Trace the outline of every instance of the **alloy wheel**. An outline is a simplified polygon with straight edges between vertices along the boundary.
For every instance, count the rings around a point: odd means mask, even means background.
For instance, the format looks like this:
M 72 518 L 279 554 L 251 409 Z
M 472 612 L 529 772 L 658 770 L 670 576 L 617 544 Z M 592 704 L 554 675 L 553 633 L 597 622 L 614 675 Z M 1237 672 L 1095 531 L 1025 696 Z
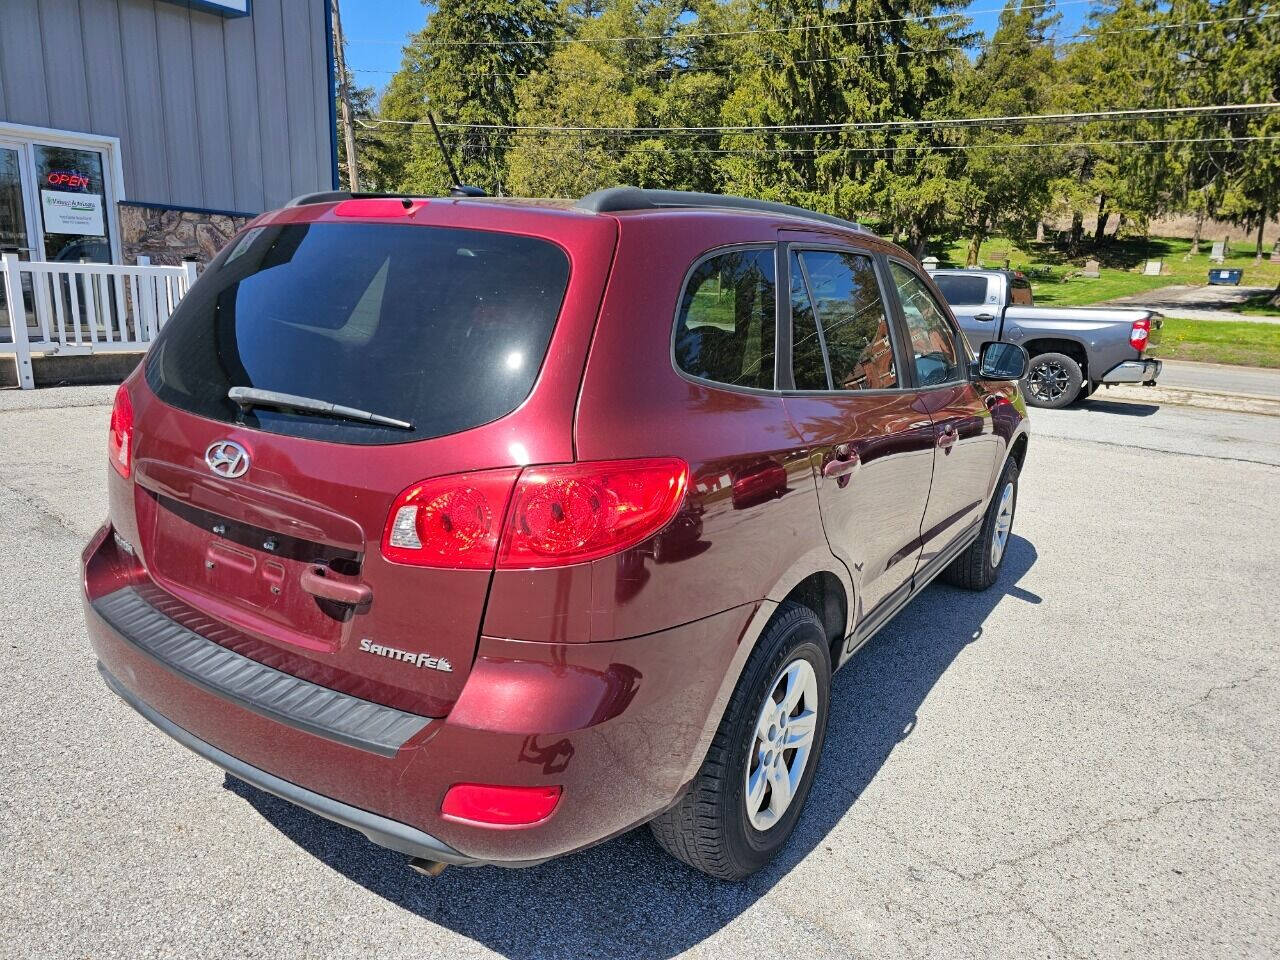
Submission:
M 1033 365 L 1028 381 L 1028 386 L 1033 395 L 1042 400 L 1051 401 L 1061 397 L 1066 391 L 1070 380 L 1067 370 L 1057 361 L 1042 361 Z
M 991 550 L 991 563 L 993 567 L 999 567 L 1011 531 L 1014 509 L 1014 485 L 1010 483 L 1003 488 L 998 506 L 993 534 Z
M 805 659 L 797 659 L 786 665 L 777 676 L 759 712 L 749 759 L 744 796 L 749 821 L 756 830 L 763 832 L 776 825 L 788 809 L 804 775 L 810 759 L 818 718 L 819 701 L 817 676 L 811 664 Z

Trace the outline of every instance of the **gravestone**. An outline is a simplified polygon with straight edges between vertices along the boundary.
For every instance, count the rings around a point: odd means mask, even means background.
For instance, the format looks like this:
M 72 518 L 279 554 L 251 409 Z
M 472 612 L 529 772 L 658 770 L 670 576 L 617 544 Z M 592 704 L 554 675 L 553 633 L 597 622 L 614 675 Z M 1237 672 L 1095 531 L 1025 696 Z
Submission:
M 937 256 L 926 256 L 921 262 L 923 267 L 928 271 L 937 270 L 939 263 Z
M 1086 262 L 1083 272 L 1083 276 L 1087 278 L 1100 278 L 1100 263 L 1095 259 L 1091 259 Z
M 1225 241 L 1215 241 L 1213 245 L 1210 257 L 1211 262 L 1222 263 L 1225 261 Z
M 1159 260 L 1148 260 L 1145 265 L 1144 270 L 1144 275 L 1149 276 L 1159 276 L 1162 272 L 1163 262 Z

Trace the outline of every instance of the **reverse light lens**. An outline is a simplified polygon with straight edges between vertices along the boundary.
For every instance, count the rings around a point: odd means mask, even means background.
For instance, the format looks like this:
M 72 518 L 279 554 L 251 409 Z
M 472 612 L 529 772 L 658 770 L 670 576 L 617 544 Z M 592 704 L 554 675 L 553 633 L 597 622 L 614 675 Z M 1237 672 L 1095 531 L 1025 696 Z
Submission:
M 520 469 L 512 468 L 436 478 L 419 483 L 400 494 L 393 505 L 383 537 L 382 553 L 388 560 L 420 566 L 460 569 L 491 569 L 497 552 L 499 535 L 508 500 Z
M 1130 337 L 1130 343 L 1140 354 L 1146 348 L 1150 334 L 1150 319 L 1142 319 L 1133 322 Z
M 500 569 L 558 566 L 589 561 L 625 550 L 658 532 L 674 518 L 683 501 L 688 482 L 688 465 L 679 459 L 657 459 L 585 463 L 529 468 L 521 474 L 510 508 L 497 562 Z
M 554 810 L 562 794 L 562 786 L 545 786 L 527 787 L 458 783 L 449 788 L 442 803 L 442 815 L 447 819 L 488 826 L 527 826 L 545 820 Z
M 131 476 L 134 438 L 134 415 L 130 395 L 122 384 L 116 392 L 110 419 L 108 443 L 109 460 L 114 470 L 122 477 L 127 479 Z

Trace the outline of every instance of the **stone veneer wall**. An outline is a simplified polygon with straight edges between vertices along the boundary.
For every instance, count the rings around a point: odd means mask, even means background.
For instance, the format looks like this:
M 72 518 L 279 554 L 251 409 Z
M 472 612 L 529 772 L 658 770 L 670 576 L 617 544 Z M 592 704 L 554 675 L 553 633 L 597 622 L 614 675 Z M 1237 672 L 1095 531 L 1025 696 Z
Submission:
M 206 265 L 241 227 L 251 219 L 251 215 L 242 215 L 159 208 L 137 205 L 125 201 L 118 204 L 123 256 L 126 264 L 136 263 L 139 255 L 149 256 L 153 264 L 177 265 L 186 257 L 192 257 Z

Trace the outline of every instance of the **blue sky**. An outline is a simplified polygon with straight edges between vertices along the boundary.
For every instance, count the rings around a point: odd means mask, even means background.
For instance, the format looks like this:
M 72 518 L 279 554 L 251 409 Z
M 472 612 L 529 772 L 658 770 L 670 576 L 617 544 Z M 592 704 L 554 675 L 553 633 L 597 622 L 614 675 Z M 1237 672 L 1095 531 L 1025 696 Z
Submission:
M 356 73 L 357 82 L 362 86 L 371 86 L 381 90 L 399 64 L 401 46 L 407 34 L 422 28 L 428 8 L 419 0 L 341 0 L 342 22 L 347 38 L 348 64 Z M 995 27 L 1003 0 L 972 0 L 967 9 L 977 28 L 989 34 Z M 1059 0 L 1062 19 L 1057 32 L 1063 36 L 1078 32 L 1090 5 L 1082 0 Z

